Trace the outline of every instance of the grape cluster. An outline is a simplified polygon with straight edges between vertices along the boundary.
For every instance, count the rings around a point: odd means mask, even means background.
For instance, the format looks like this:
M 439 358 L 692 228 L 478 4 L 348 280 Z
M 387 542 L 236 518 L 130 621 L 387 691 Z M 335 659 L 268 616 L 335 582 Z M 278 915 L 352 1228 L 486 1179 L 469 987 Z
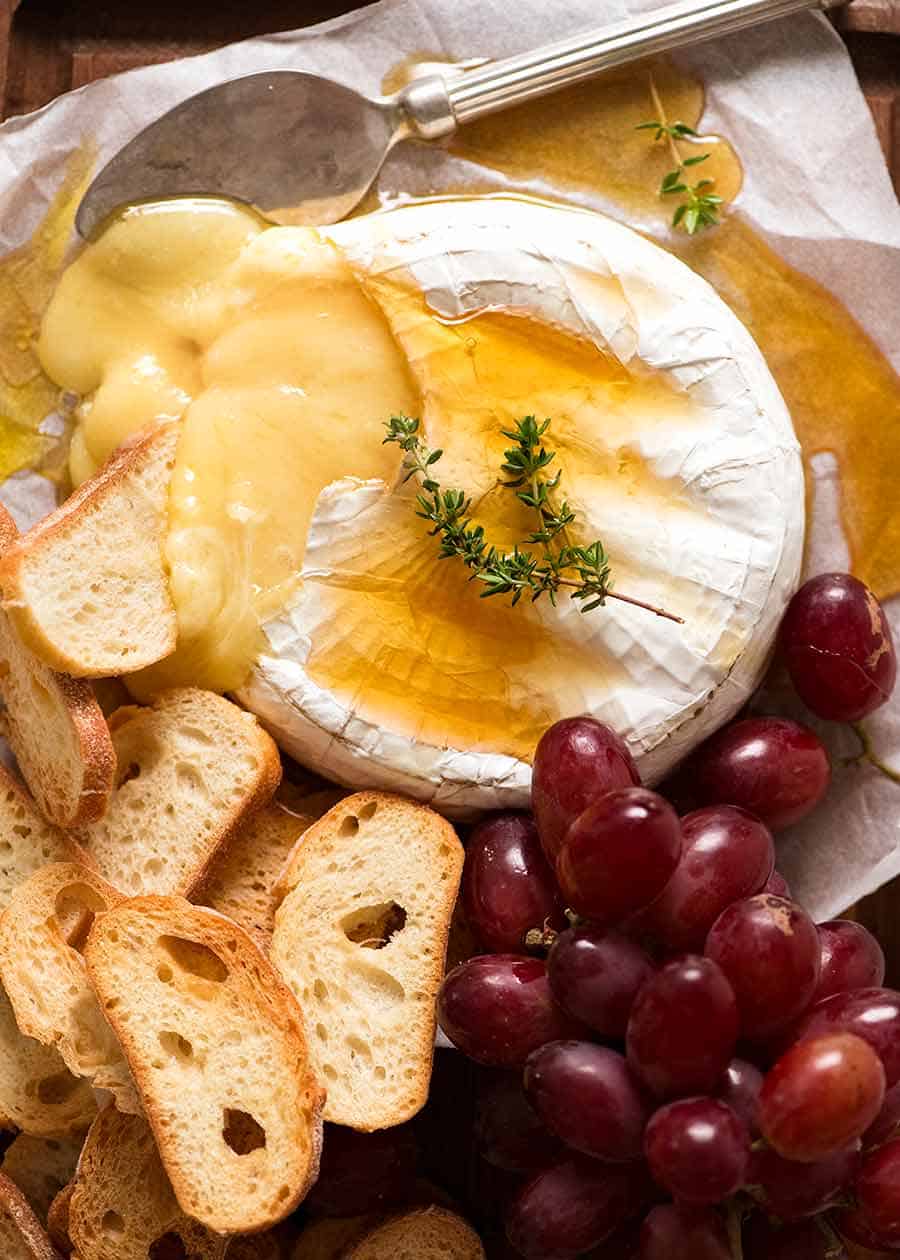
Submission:
M 807 815 L 825 795 L 831 774 L 827 751 L 811 729 L 781 717 L 749 717 L 720 730 L 694 754 L 678 782 L 690 788 L 690 809 L 680 812 L 661 794 L 644 788 L 627 747 L 615 732 L 590 717 L 560 720 L 542 736 L 533 763 L 532 814 L 497 815 L 480 823 L 470 836 L 462 900 L 471 927 L 488 951 L 456 967 L 445 979 L 438 1006 L 441 1029 L 484 1073 L 476 1135 L 481 1157 L 515 1183 L 505 1206 L 505 1239 L 523 1260 L 564 1260 L 583 1255 L 641 1260 L 730 1260 L 741 1249 L 745 1260 L 816 1260 L 845 1255 L 843 1239 L 870 1248 L 900 1251 L 900 993 L 884 988 L 884 956 L 875 938 L 853 921 L 814 924 L 775 869 L 773 832 Z M 884 612 L 867 588 L 848 575 L 831 574 L 811 580 L 795 595 L 780 629 L 784 660 L 802 700 L 823 718 L 857 721 L 888 699 L 895 681 L 895 654 Z

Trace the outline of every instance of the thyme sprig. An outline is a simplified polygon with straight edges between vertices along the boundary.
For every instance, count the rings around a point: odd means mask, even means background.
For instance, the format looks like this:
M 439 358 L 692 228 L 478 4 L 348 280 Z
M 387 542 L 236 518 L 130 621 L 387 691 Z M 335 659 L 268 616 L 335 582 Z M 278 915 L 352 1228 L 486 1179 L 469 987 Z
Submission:
M 692 184 L 686 174 L 689 169 L 709 160 L 709 152 L 685 158 L 679 146 L 680 142 L 699 138 L 697 131 L 682 121 L 668 122 L 652 73 L 649 82 L 651 98 L 658 117 L 637 125 L 636 131 L 653 131 L 653 141 L 667 143 L 675 165 L 662 179 L 659 190 L 660 197 L 679 196 L 684 198 L 675 209 L 672 218 L 672 227 L 684 229 L 690 236 L 703 228 L 714 226 L 720 223 L 718 209 L 724 199 L 714 192 L 714 179 L 704 178 Z
M 515 430 L 501 430 L 503 435 L 517 444 L 504 452 L 502 470 L 514 479 L 503 484 L 518 490 L 517 499 L 538 514 L 539 527 L 528 536 L 527 543 L 541 546 L 548 583 L 547 592 L 553 605 L 560 585 L 570 585 L 563 576 L 568 569 L 578 574 L 578 583 L 572 583 L 572 598 L 583 602 L 582 611 L 589 612 L 602 605 L 610 594 L 610 565 L 604 548 L 599 540 L 586 547 L 573 546 L 565 542 L 555 551 L 551 545 L 575 521 L 575 514 L 565 499 L 558 507 L 552 497 L 561 480 L 561 468 L 549 479 L 542 474 L 556 458 L 556 452 L 546 450 L 542 440 L 551 423 L 548 418 L 539 426 L 535 417 L 531 415 L 517 422 Z M 550 580 L 554 577 L 558 579 L 555 587 Z
M 515 430 L 503 430 L 503 434 L 516 444 L 504 452 L 503 471 L 512 479 L 501 484 L 517 490 L 517 498 L 538 515 L 538 527 L 509 552 L 489 544 L 482 526 L 471 521 L 471 499 L 460 489 L 441 487 L 432 470 L 444 453 L 441 449 L 429 449 L 420 433 L 420 420 L 404 415 L 395 415 L 387 422 L 384 443 L 396 443 L 404 451 L 403 482 L 419 477 L 422 491 L 416 497 L 417 515 L 431 524 L 430 534 L 440 539 L 439 559 L 459 559 L 470 572 L 470 579 L 483 583 L 482 598 L 509 595 L 514 607 L 526 593 L 533 603 L 546 594 L 555 607 L 559 592 L 565 587 L 585 612 L 592 611 L 613 597 L 680 623 L 683 619 L 652 605 L 612 590 L 609 560 L 599 539 L 585 547 L 572 545 L 565 540 L 565 531 L 576 518 L 566 500 L 557 505 L 553 496 L 561 480 L 559 468 L 553 476 L 543 475 L 557 456 L 542 441 L 551 421 L 539 425 L 533 415 L 517 422 Z M 530 545 L 540 547 L 538 554 L 529 549 Z
M 671 124 L 657 119 L 645 122 L 636 126 L 636 130 L 654 130 L 653 141 L 659 141 L 665 139 L 670 139 L 676 142 L 681 139 L 698 137 L 698 132 L 683 122 L 677 121 Z

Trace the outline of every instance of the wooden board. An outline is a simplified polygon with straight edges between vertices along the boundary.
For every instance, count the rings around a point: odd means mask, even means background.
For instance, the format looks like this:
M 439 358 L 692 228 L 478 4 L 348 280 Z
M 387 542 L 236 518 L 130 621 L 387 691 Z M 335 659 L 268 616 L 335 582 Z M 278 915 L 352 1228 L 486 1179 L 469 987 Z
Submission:
M 53 0 L 0 0 L 0 110 L 4 117 L 38 108 L 60 93 L 115 72 L 199 52 L 247 36 L 314 23 L 363 5 L 360 0 L 237 0 Z M 855 0 L 833 18 L 847 41 L 897 188 L 900 193 L 900 0 Z M 860 905 L 857 916 L 875 930 L 889 955 L 889 977 L 900 985 L 900 880 Z

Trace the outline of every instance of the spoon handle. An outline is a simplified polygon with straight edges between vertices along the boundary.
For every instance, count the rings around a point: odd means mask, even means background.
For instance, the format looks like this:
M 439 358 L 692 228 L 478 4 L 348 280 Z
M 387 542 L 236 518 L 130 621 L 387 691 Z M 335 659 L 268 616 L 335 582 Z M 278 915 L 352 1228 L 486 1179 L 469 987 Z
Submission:
M 411 84 L 402 95 L 402 103 L 411 130 L 421 138 L 434 139 L 451 133 L 457 126 L 595 76 L 602 71 L 639 58 L 699 42 L 806 9 L 831 7 L 831 0 L 725 0 L 680 0 L 651 12 L 612 23 L 566 40 L 498 61 L 442 80 L 434 75 Z

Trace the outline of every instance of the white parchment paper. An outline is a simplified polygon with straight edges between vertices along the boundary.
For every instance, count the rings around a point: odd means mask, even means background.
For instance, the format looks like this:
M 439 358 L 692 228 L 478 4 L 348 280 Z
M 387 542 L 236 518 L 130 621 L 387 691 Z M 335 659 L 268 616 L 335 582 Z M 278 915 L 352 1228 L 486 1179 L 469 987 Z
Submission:
M 742 158 L 746 181 L 736 204 L 787 261 L 811 275 L 839 296 L 900 370 L 900 213 L 868 111 L 843 44 L 823 17 L 810 14 L 787 19 L 683 53 L 679 58 L 704 80 L 708 93 L 703 129 L 725 134 Z M 510 55 L 653 5 L 611 0 L 428 0 L 385 0 L 364 10 L 313 28 L 246 41 L 203 56 L 132 72 L 88 86 L 0 129 L 0 250 L 11 249 L 29 238 L 63 177 L 65 162 L 86 136 L 96 143 L 104 162 L 141 127 L 195 91 L 238 75 L 276 68 L 302 68 L 326 74 L 364 91 L 378 93 L 383 75 L 407 54 L 422 53 L 456 59 Z M 828 801 L 808 821 L 781 837 L 779 863 L 800 899 L 820 918 L 831 916 L 900 872 L 900 788 L 870 766 L 844 766 L 841 759 L 854 750 L 854 737 L 841 727 L 818 725 L 835 756 L 835 779 Z M 380 186 L 399 198 L 457 189 L 474 170 L 440 149 L 401 145 L 386 165 Z M 846 567 L 847 550 L 839 522 L 839 486 L 831 459 L 816 459 L 810 571 Z M 22 525 L 48 509 L 47 484 L 18 476 L 1 490 Z M 900 768 L 900 699 L 868 720 L 880 757 Z M 536 171 L 527 181 L 510 181 L 491 173 L 494 185 L 556 195 L 596 208 L 589 194 L 562 193 Z M 797 705 L 778 685 L 760 704 Z M 890 610 L 896 636 L 900 637 L 900 600 Z

